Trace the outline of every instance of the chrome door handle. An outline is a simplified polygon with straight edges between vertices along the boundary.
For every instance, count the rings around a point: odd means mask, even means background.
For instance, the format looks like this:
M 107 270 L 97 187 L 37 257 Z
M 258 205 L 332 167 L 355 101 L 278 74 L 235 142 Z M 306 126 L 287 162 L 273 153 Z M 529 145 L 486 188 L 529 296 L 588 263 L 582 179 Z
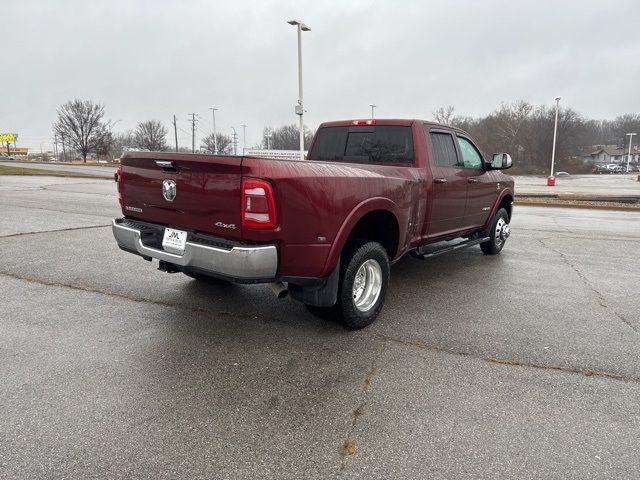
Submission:
M 478 183 L 479 181 L 478 179 L 472 178 L 468 178 L 468 183 Z
M 434 184 L 435 183 L 443 184 L 447 182 L 446 178 L 435 178 L 434 180 Z

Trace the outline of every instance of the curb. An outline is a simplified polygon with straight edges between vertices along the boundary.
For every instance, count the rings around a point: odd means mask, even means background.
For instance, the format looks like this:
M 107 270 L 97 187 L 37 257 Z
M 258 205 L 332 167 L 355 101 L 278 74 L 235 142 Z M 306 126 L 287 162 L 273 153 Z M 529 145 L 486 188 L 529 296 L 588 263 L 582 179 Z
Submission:
M 571 208 L 582 209 L 603 210 L 628 211 L 640 212 L 640 208 L 636 207 L 617 204 L 611 201 L 612 205 L 588 205 L 576 203 L 572 204 L 547 202 L 534 202 L 523 200 L 518 200 L 517 197 L 514 201 L 514 205 L 519 206 L 551 207 L 560 208 Z
M 577 201 L 594 201 L 607 202 L 630 203 L 640 203 L 640 195 L 603 195 L 581 194 L 566 193 L 554 194 L 539 194 L 531 193 L 533 194 L 522 193 L 520 194 L 515 194 L 515 198 L 530 198 L 551 199 Z

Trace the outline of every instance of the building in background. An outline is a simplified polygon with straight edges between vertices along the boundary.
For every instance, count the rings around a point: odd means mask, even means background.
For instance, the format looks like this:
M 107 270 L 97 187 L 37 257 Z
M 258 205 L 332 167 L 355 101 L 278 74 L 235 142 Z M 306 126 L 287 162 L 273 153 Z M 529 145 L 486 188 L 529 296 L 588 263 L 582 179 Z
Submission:
M 582 158 L 586 161 L 592 161 L 597 165 L 604 165 L 616 163 L 623 164 L 627 163 L 628 150 L 618 146 L 612 145 L 604 145 L 600 146 L 594 146 L 595 149 L 589 154 L 582 155 Z M 636 146 L 631 148 L 631 158 L 629 159 L 629 163 L 636 164 L 640 163 L 640 152 Z

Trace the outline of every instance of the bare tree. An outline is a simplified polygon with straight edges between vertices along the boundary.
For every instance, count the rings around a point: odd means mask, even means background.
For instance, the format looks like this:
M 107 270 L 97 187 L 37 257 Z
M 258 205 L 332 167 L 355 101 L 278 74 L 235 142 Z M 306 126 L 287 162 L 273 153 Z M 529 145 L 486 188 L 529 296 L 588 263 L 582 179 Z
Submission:
M 109 158 L 111 149 L 114 142 L 114 135 L 109 129 L 98 141 L 95 148 L 95 151 L 98 157 Z
M 110 145 L 109 154 L 111 158 L 119 157 L 129 148 L 135 147 L 135 136 L 133 130 L 127 130 L 123 132 L 112 133 L 112 140 Z
M 514 157 L 514 171 L 521 173 L 545 173 L 549 170 L 553 140 L 555 108 L 547 106 L 535 106 L 523 101 L 503 105 L 487 116 L 478 118 L 464 117 L 455 117 L 453 121 L 454 125 L 470 133 L 476 140 L 483 151 L 487 154 L 502 152 L 509 152 Z M 570 108 L 560 108 L 558 120 L 558 136 L 556 148 L 556 156 L 558 163 L 558 169 L 562 166 L 577 173 L 589 167 L 584 167 L 581 160 L 576 158 L 582 150 L 582 144 L 588 143 L 587 124 L 582 117 Z
M 287 125 L 277 128 L 265 127 L 264 134 L 271 134 L 270 140 L 269 142 L 271 149 L 284 150 L 299 150 L 299 127 L 294 124 L 292 125 Z M 312 138 L 312 134 L 308 127 L 304 125 L 304 141 L 305 149 L 308 148 Z M 266 147 L 266 138 L 264 141 Z
M 454 117 L 454 113 L 455 107 L 451 105 L 439 108 L 432 113 L 436 122 L 446 125 L 451 125 Z
M 233 148 L 233 142 L 231 136 L 220 133 L 216 133 L 216 138 L 217 142 L 214 141 L 214 135 L 212 132 L 211 134 L 202 139 L 202 143 L 209 153 L 215 153 L 215 147 L 217 143 L 218 154 L 223 155 L 228 155 L 232 154 Z
M 138 148 L 153 151 L 163 151 L 168 149 L 166 140 L 167 130 L 160 121 L 154 120 L 149 120 L 138 124 L 134 133 L 135 145 Z
M 500 107 L 494 114 L 497 125 L 497 135 L 503 139 L 508 144 L 513 147 L 516 147 L 521 137 L 524 133 L 523 131 L 526 127 L 530 115 L 533 110 L 533 106 L 529 103 L 524 101 L 520 101 L 509 104 L 502 103 Z
M 68 102 L 63 105 L 57 110 L 58 118 L 53 127 L 55 132 L 59 137 L 64 138 L 68 145 L 80 153 L 85 163 L 89 153 L 96 152 L 100 147 L 104 145 L 106 138 L 110 134 L 108 124 L 103 122 L 104 112 L 104 105 L 95 103 L 90 100 L 83 100 L 78 99 Z

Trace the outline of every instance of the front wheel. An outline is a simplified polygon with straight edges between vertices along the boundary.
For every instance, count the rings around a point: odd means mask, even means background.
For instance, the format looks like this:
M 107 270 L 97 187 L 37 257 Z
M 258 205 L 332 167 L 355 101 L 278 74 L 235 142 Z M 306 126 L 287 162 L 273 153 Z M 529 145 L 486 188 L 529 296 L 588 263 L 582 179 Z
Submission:
M 488 232 L 489 240 L 479 245 L 483 253 L 489 255 L 494 255 L 500 253 L 503 248 L 506 241 L 510 234 L 509 219 L 507 211 L 503 207 L 497 211 L 492 220 Z
M 389 261 L 386 250 L 379 243 L 361 241 L 350 244 L 343 254 L 341 264 L 341 275 L 336 306 L 345 324 L 352 329 L 359 329 L 368 326 L 376 319 L 384 304 L 390 273 Z

